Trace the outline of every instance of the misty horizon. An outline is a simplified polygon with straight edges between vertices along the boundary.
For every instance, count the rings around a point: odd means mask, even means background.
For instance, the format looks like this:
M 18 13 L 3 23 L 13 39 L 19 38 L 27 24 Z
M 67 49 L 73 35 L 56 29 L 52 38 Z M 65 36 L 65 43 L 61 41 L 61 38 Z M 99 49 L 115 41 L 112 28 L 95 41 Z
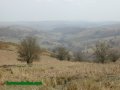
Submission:
M 85 0 L 59 0 L 61 1 L 55 0 L 18 0 L 0 0 L 0 22 L 27 22 L 49 21 L 79 21 L 96 22 L 119 22 L 120 20 L 120 13 L 119 8 L 120 10 L 120 4 L 119 6 L 120 1 L 118 0 L 89 0 L 91 1 Z

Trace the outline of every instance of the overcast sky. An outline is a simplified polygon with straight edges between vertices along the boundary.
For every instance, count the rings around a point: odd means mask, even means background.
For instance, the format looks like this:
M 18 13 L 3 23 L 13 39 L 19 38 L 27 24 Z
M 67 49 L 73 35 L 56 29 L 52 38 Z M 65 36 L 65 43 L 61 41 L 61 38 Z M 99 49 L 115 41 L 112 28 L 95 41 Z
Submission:
M 85 21 L 120 21 L 120 0 L 0 0 L 0 21 L 36 21 L 53 20 L 66 20 L 73 21 L 71 20 L 78 21 L 80 20 Z

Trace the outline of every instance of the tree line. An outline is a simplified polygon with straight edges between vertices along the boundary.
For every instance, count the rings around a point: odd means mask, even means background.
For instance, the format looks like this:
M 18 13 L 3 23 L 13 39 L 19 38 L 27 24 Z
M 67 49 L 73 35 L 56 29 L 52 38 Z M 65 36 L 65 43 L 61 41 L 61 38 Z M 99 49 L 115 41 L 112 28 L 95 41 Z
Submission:
M 30 65 L 34 62 L 32 61 L 35 61 L 40 60 L 41 50 L 40 46 L 37 41 L 36 38 L 32 37 L 26 37 L 25 39 L 21 40 L 19 45 L 18 46 L 18 60 L 24 62 L 25 62 Z M 108 61 L 112 62 L 116 62 L 120 57 L 120 52 L 118 48 L 115 48 L 110 45 L 107 41 L 100 41 L 96 43 L 92 49 L 94 53 L 93 54 L 94 58 L 95 56 L 95 62 L 104 63 Z M 72 61 L 70 60 L 75 61 L 84 61 L 84 58 L 85 54 L 80 50 L 72 52 L 64 47 L 60 46 L 58 47 L 57 47 L 53 49 L 53 53 L 50 55 L 53 57 L 57 58 L 57 59 L 62 61 L 65 60 Z

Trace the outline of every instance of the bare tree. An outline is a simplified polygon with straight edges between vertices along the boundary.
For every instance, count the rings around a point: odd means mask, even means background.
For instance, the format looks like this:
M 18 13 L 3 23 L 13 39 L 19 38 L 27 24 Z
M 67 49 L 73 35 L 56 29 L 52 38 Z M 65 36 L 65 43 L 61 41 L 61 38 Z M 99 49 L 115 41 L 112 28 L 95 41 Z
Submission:
M 108 55 L 108 51 L 110 47 L 109 47 L 108 43 L 104 41 L 105 42 L 97 42 L 94 49 L 93 48 L 94 52 L 94 56 L 95 55 L 97 60 L 99 60 L 99 62 L 104 63 L 105 61 L 106 60 L 107 60 Z
M 111 48 L 108 52 L 108 59 L 113 62 L 116 62 L 120 57 L 120 52 L 118 48 Z
M 74 52 L 74 60 L 77 61 L 82 61 L 83 59 L 83 53 L 80 51 L 76 51 L 78 52 Z
M 26 38 L 20 41 L 20 45 L 18 47 L 18 60 L 20 61 L 24 61 L 28 63 L 26 64 L 33 64 L 31 63 L 35 60 L 39 60 L 40 47 L 39 46 L 36 40 L 36 38 L 32 37 L 26 37 Z
M 72 52 L 68 51 L 67 55 L 65 56 L 67 56 L 67 60 L 70 61 L 71 60 L 73 55 L 72 56 Z
M 56 57 L 57 58 L 60 60 L 67 60 L 65 59 L 70 60 L 69 51 L 67 51 L 65 47 L 59 47 L 55 49 Z

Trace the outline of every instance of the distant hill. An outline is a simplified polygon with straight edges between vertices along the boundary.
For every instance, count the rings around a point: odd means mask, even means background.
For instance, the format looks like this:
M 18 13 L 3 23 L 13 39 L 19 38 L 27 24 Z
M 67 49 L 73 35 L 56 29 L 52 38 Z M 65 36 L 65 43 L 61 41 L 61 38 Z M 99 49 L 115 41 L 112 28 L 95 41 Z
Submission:
M 113 40 L 113 41 L 117 40 L 117 42 L 120 38 L 120 23 L 118 22 L 103 22 L 99 23 L 81 22 L 76 22 L 58 21 L 44 21 L 42 22 L 25 22 L 7 23 L 0 23 L 0 40 L 7 41 L 18 42 L 18 41 L 26 36 L 34 36 L 38 37 L 38 40 L 43 47 L 49 48 L 53 48 L 60 45 L 68 47 L 71 49 L 74 48 L 85 48 L 86 44 L 88 47 L 90 46 L 94 43 L 99 40 Z

